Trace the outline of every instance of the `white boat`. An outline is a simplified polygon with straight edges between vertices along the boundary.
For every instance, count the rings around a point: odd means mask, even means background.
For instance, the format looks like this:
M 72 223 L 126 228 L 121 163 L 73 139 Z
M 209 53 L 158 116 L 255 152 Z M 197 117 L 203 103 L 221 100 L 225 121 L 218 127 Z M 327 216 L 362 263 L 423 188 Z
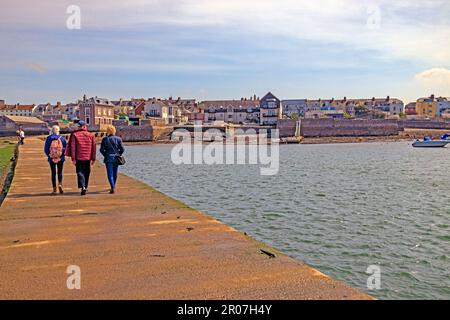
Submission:
M 422 147 L 439 148 L 446 147 L 446 145 L 450 143 L 450 140 L 426 140 L 422 141 L 416 141 L 411 145 L 414 147 Z

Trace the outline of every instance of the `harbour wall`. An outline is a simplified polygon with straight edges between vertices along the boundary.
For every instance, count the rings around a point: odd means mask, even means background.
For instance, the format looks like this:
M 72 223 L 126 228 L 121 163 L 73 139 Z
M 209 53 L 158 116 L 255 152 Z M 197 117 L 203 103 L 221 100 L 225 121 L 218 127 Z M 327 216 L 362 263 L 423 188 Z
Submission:
M 398 135 L 403 129 L 399 124 L 397 120 L 378 120 L 356 119 L 304 119 L 298 120 L 300 127 L 300 135 L 304 137 L 343 137 L 366 136 L 385 136 Z M 292 136 L 296 136 L 297 121 L 293 120 L 279 120 L 277 126 L 280 131 L 280 137 Z

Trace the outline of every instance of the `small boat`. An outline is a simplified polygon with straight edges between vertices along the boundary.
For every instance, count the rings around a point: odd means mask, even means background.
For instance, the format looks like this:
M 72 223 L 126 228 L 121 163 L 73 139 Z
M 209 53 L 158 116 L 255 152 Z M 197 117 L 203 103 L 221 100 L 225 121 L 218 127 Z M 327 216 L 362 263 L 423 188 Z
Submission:
M 439 140 L 432 140 L 428 137 L 425 137 L 423 141 L 417 140 L 411 145 L 414 147 L 422 147 L 439 148 L 446 147 L 446 145 L 450 143 L 450 140 L 443 140 L 445 139 Z

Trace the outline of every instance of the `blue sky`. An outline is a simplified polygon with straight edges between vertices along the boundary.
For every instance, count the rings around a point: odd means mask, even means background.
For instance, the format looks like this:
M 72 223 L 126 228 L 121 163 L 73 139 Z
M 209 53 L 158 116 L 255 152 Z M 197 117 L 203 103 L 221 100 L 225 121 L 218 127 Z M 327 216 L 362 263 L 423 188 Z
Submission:
M 399 0 L 395 1 L 327 0 L 312 1 L 300 0 L 137 0 L 115 2 L 78 0 L 41 0 L 32 4 L 24 0 L 2 0 L 0 15 L 0 98 L 12 103 L 69 102 L 80 98 L 83 94 L 114 98 L 127 97 L 179 97 L 205 99 L 228 99 L 254 95 L 261 96 L 270 90 L 281 98 L 382 97 L 397 97 L 409 102 L 431 93 L 450 97 L 450 3 L 445 0 Z M 81 9 L 81 30 L 70 30 L 66 27 L 67 7 L 73 3 Z

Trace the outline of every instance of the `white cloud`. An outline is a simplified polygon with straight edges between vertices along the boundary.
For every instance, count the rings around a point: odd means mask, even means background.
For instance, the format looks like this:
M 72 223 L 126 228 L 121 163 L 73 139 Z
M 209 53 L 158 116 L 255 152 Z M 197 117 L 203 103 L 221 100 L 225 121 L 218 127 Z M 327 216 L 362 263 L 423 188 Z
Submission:
M 420 87 L 430 93 L 434 93 L 440 96 L 450 96 L 450 70 L 446 68 L 431 68 L 433 69 L 426 70 L 422 72 L 415 75 L 415 79 L 418 83 Z
M 424 85 L 437 86 L 446 86 L 450 87 L 450 70 L 445 68 L 431 68 L 433 69 L 426 70 L 422 72 L 415 75 L 415 79 L 420 83 Z

